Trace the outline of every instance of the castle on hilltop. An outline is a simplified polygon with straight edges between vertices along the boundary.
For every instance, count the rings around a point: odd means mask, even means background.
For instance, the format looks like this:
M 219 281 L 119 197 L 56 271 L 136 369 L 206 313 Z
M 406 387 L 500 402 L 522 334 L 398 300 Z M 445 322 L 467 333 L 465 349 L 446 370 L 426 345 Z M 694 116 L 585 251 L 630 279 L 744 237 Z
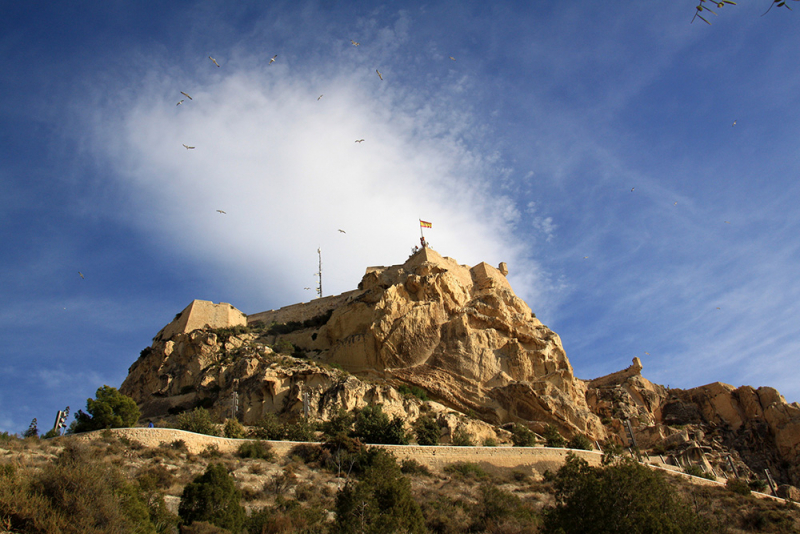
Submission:
M 358 297 L 379 284 L 382 277 L 393 276 L 402 271 L 409 271 L 425 263 L 450 271 L 465 282 L 482 287 L 497 285 L 511 289 L 506 277 L 508 270 L 506 262 L 501 262 L 496 268 L 484 262 L 472 267 L 458 264 L 456 260 L 441 255 L 429 247 L 424 247 L 415 252 L 404 264 L 389 266 L 367 266 L 365 274 L 357 289 L 336 295 L 315 299 L 309 302 L 293 304 L 277 309 L 246 315 L 231 304 L 223 302 L 216 304 L 211 301 L 195 299 L 155 336 L 154 341 L 168 339 L 177 333 L 185 333 L 204 328 L 226 328 L 256 324 L 286 323 L 292 321 L 300 322 L 320 316 Z

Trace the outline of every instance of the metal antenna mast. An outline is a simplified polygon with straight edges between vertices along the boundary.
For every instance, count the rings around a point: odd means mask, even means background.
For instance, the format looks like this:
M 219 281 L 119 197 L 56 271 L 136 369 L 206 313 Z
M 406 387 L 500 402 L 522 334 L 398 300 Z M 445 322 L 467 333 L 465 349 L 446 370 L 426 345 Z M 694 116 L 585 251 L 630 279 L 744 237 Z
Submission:
M 320 299 L 323 295 L 322 288 L 322 270 L 321 251 L 320 247 L 318 247 L 319 267 L 317 275 L 318 277 L 318 287 L 317 292 Z

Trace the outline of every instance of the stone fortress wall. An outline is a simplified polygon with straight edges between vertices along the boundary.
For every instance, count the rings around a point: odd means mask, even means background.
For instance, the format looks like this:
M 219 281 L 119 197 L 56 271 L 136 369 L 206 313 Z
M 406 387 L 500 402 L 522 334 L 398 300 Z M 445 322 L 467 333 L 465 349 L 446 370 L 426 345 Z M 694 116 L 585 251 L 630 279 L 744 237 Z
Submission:
M 262 323 L 267 324 L 309 320 L 331 311 L 364 293 L 395 271 L 402 269 L 411 269 L 426 262 L 447 270 L 456 277 L 467 287 L 474 285 L 479 288 L 495 285 L 512 289 L 506 278 L 508 271 L 504 261 L 497 268 L 483 262 L 473 267 L 458 264 L 454 259 L 441 256 L 431 248 L 424 248 L 413 255 L 402 265 L 368 267 L 363 280 L 358 289 L 336 295 L 315 299 L 309 302 L 295 304 L 250 315 L 245 314 L 228 303 L 215 304 L 211 301 L 194 300 L 155 336 L 154 341 L 165 340 L 178 333 L 186 333 L 206 327 L 215 328 L 224 328 Z

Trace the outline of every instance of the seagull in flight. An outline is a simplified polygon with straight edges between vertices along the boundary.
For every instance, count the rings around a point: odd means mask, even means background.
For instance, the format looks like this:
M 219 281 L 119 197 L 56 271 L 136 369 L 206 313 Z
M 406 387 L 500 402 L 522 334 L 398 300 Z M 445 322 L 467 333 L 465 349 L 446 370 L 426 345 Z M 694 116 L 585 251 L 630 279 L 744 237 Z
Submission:
M 732 224 L 728 221 L 723 221 L 727 224 Z
M 217 67 L 221 67 L 220 66 L 215 59 L 211 56 L 209 56 L 209 58 Z
M 346 232 L 343 230 L 341 229 L 337 230 L 341 233 L 345 234 Z
M 353 46 L 357 46 L 356 47 L 360 45 L 360 43 L 353 40 L 351 40 L 351 44 L 352 42 Z
M 80 274 L 81 279 L 85 279 L 83 274 L 79 271 L 79 276 Z
M 358 139 L 360 140 L 355 140 L 355 143 L 360 143 L 366 140 L 364 139 Z
M 182 146 L 186 148 L 187 150 L 191 149 L 195 149 L 195 147 L 193 146 L 188 146 L 184 144 Z
M 632 187 L 631 190 L 631 192 L 633 192 L 635 188 L 636 187 Z
M 382 79 L 383 81 L 382 75 L 376 68 L 376 73 L 377 73 L 381 81 Z
M 175 105 L 177 106 L 182 104 L 185 100 L 186 99 L 182 99 Z
M 189 100 L 193 100 L 191 96 L 186 93 L 182 91 L 181 90 L 181 94 L 188 98 Z
M 453 56 L 449 56 L 450 59 L 454 61 L 456 61 L 456 60 Z
M 273 56 L 270 60 L 268 64 L 269 65 L 271 65 L 276 59 L 278 57 L 277 54 Z
M 737 122 L 735 119 L 732 124 L 732 127 L 736 125 L 737 123 Z
M 322 94 L 317 98 L 318 102 L 324 95 Z
M 217 209 L 216 212 L 217 212 L 221 214 L 226 214 L 226 212 L 222 210 Z

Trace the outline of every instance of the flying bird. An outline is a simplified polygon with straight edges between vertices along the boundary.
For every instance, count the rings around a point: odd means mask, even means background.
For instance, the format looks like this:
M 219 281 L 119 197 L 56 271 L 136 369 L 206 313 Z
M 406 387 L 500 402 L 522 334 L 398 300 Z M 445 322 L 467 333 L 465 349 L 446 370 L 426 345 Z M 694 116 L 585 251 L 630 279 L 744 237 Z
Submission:
M 450 59 L 454 61 L 456 61 L 456 60 L 453 56 L 449 56 Z
M 644 354 L 649 355 L 651 354 L 648 352 L 644 352 Z
M 304 290 L 310 290 L 313 288 L 308 287 L 304 287 Z
M 360 140 L 355 140 L 355 143 L 360 143 L 366 140 L 364 139 L 358 139 Z
M 324 95 L 322 94 L 317 98 L 318 102 Z
M 211 56 L 209 56 L 209 58 L 217 67 L 221 67 L 220 66 L 215 59 Z
M 217 209 L 216 212 L 217 212 L 221 214 L 226 214 L 226 212 L 222 210 Z
M 81 279 L 85 279 L 83 274 L 79 271 L 79 276 L 80 274 Z
M 193 146 L 188 146 L 184 144 L 182 146 L 186 148 L 187 150 L 191 149 L 195 149 L 195 147 Z
M 588 259 L 589 257 L 588 256 L 584 256 L 584 259 Z
M 727 224 L 732 224 L 728 221 L 723 221 Z
M 270 60 L 268 64 L 269 65 L 271 65 L 276 59 L 278 57 L 277 54 L 273 56 Z
M 180 105 L 186 100 L 182 99 L 175 105 L 178 106 L 176 105 Z
M 360 43 L 358 42 L 353 41 L 355 40 L 351 40 L 351 44 L 352 42 L 353 46 L 357 46 L 356 47 L 360 45 Z
M 718 307 L 715 309 L 719 310 L 722 308 Z
M 678 201 L 674 202 L 674 205 L 677 205 L 678 202 L 676 202 Z
M 376 73 L 377 73 L 381 81 L 382 79 L 383 81 L 382 75 L 376 68 Z
M 341 229 L 337 230 L 341 233 L 344 233 L 342 234 L 347 233 L 343 230 Z
M 631 190 L 631 192 L 633 192 L 635 188 L 636 187 L 632 187 Z
M 732 127 L 736 125 L 737 123 L 737 122 L 735 119 L 732 124 Z
M 186 93 L 182 91 L 181 90 L 181 94 L 187 97 L 188 99 L 193 100 L 191 96 Z

